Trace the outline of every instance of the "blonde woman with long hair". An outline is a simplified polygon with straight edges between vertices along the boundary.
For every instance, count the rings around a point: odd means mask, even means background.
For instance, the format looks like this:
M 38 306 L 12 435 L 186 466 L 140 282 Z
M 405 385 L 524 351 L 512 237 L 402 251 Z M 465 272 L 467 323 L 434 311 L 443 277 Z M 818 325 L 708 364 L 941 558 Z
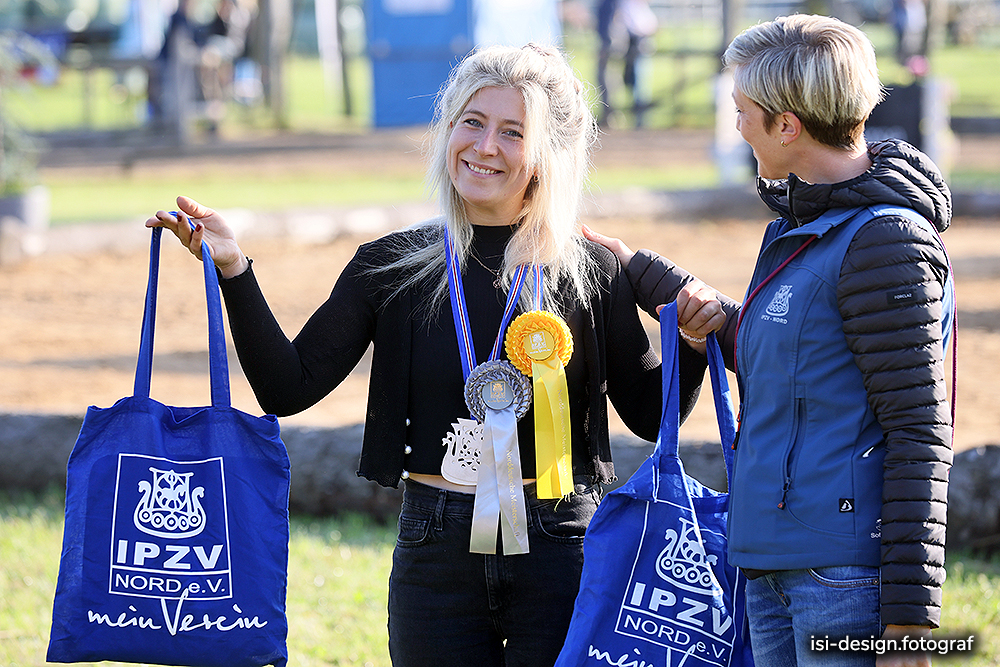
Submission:
M 439 196 L 442 216 L 362 245 L 337 281 L 330 295 L 291 342 L 281 332 L 229 227 L 218 213 L 182 196 L 177 215 L 160 210 L 146 225 L 167 227 L 198 257 L 204 240 L 220 273 L 234 341 L 242 366 L 263 410 L 282 416 L 305 410 L 335 388 L 374 343 L 365 431 L 358 474 L 385 486 L 406 485 L 389 588 L 389 649 L 396 666 L 551 665 L 563 644 L 579 583 L 584 532 L 601 496 L 601 485 L 616 479 L 609 444 L 607 399 L 636 435 L 655 441 L 661 412 L 660 364 L 640 323 L 631 288 L 612 252 L 582 238 L 579 213 L 596 127 L 584 88 L 559 51 L 530 45 L 523 48 L 494 47 L 475 52 L 458 65 L 440 94 L 429 140 L 428 175 Z M 719 326 L 725 318 L 713 291 L 697 284 L 681 295 L 681 323 L 694 339 Z M 706 361 L 695 348 L 681 352 L 681 391 L 685 414 L 696 398 Z

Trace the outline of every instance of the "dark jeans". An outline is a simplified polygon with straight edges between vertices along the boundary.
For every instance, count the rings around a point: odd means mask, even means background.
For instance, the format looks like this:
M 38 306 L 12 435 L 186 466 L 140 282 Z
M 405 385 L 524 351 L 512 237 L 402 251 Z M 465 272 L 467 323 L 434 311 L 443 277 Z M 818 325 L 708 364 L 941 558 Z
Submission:
M 406 482 L 389 587 L 389 649 L 394 667 L 475 667 L 552 666 L 564 642 L 579 586 L 583 562 L 582 546 L 585 530 L 600 500 L 600 486 L 577 484 L 577 493 L 567 499 L 539 500 L 532 484 L 524 487 L 528 511 L 529 554 L 504 556 L 499 542 L 496 556 L 468 552 L 474 495 L 442 490 L 411 481 Z

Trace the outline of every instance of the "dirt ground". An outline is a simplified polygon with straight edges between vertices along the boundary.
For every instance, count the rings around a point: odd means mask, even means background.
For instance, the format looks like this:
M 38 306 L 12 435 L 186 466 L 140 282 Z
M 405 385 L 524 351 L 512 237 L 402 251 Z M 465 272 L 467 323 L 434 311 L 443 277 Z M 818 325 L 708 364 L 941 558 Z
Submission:
M 0 413 L 30 412 L 82 415 L 88 405 L 108 406 L 132 391 L 147 272 L 148 245 L 130 244 L 115 248 L 83 252 L 49 252 L 0 269 Z M 1000 410 L 996 407 L 1000 388 L 1000 227 L 997 219 L 957 219 L 945 236 L 957 278 L 959 309 L 958 382 L 956 450 L 1000 442 Z M 209 402 L 204 295 L 200 267 L 172 238 L 164 238 L 152 396 L 172 405 L 202 405 Z M 765 220 L 692 220 L 623 215 L 591 220 L 591 225 L 621 237 L 633 246 L 659 250 L 729 295 L 740 297 L 749 278 Z M 243 243 L 280 322 L 292 336 L 328 293 L 341 268 L 368 234 L 349 234 L 327 243 L 305 243 L 289 238 L 254 238 Z M 283 420 L 285 424 L 332 426 L 363 421 L 367 382 L 365 362 L 339 389 L 305 413 Z M 682 438 L 713 440 L 714 418 L 709 394 L 702 401 L 694 417 L 682 429 Z M 234 407 L 253 413 L 260 411 L 231 351 L 230 366 Z M 659 159 L 708 159 L 682 137 L 660 145 Z M 304 168 L 320 159 L 313 154 L 300 158 L 288 157 L 287 168 Z M 605 160 L 638 155 L 635 144 L 610 153 Z M 656 340 L 655 323 L 647 319 L 652 339 Z M 612 430 L 625 432 L 616 421 Z

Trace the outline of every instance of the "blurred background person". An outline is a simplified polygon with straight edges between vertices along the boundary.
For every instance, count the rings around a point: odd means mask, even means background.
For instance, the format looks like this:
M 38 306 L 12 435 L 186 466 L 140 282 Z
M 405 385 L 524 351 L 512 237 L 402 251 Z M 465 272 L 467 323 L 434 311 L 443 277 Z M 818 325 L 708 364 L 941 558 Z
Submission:
M 926 57 L 928 18 L 925 0 L 892 0 L 891 20 L 896 40 L 896 58 L 899 63 L 907 68 L 916 76 L 925 76 L 928 71 L 928 65 Z
M 645 114 L 653 104 L 650 86 L 650 57 L 655 49 L 654 37 L 658 27 L 658 21 L 647 0 L 599 0 L 596 10 L 596 27 L 600 43 L 597 67 L 597 83 L 601 100 L 599 124 L 606 127 L 615 110 L 611 100 L 607 71 L 612 58 L 620 54 L 624 61 L 622 79 L 631 97 L 633 124 L 637 129 L 645 126 Z

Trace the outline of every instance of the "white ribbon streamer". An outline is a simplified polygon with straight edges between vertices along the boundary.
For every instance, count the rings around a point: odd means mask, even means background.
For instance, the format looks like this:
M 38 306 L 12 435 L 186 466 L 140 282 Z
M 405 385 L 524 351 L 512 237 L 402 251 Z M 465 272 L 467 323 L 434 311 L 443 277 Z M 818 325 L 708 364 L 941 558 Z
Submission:
M 470 551 L 474 553 L 495 554 L 498 527 L 502 536 L 503 553 L 507 555 L 528 553 L 527 517 L 519 450 L 517 440 L 517 421 L 514 408 L 509 407 L 499 411 L 487 408 L 484 429 L 483 449 L 481 453 L 474 505 Z

